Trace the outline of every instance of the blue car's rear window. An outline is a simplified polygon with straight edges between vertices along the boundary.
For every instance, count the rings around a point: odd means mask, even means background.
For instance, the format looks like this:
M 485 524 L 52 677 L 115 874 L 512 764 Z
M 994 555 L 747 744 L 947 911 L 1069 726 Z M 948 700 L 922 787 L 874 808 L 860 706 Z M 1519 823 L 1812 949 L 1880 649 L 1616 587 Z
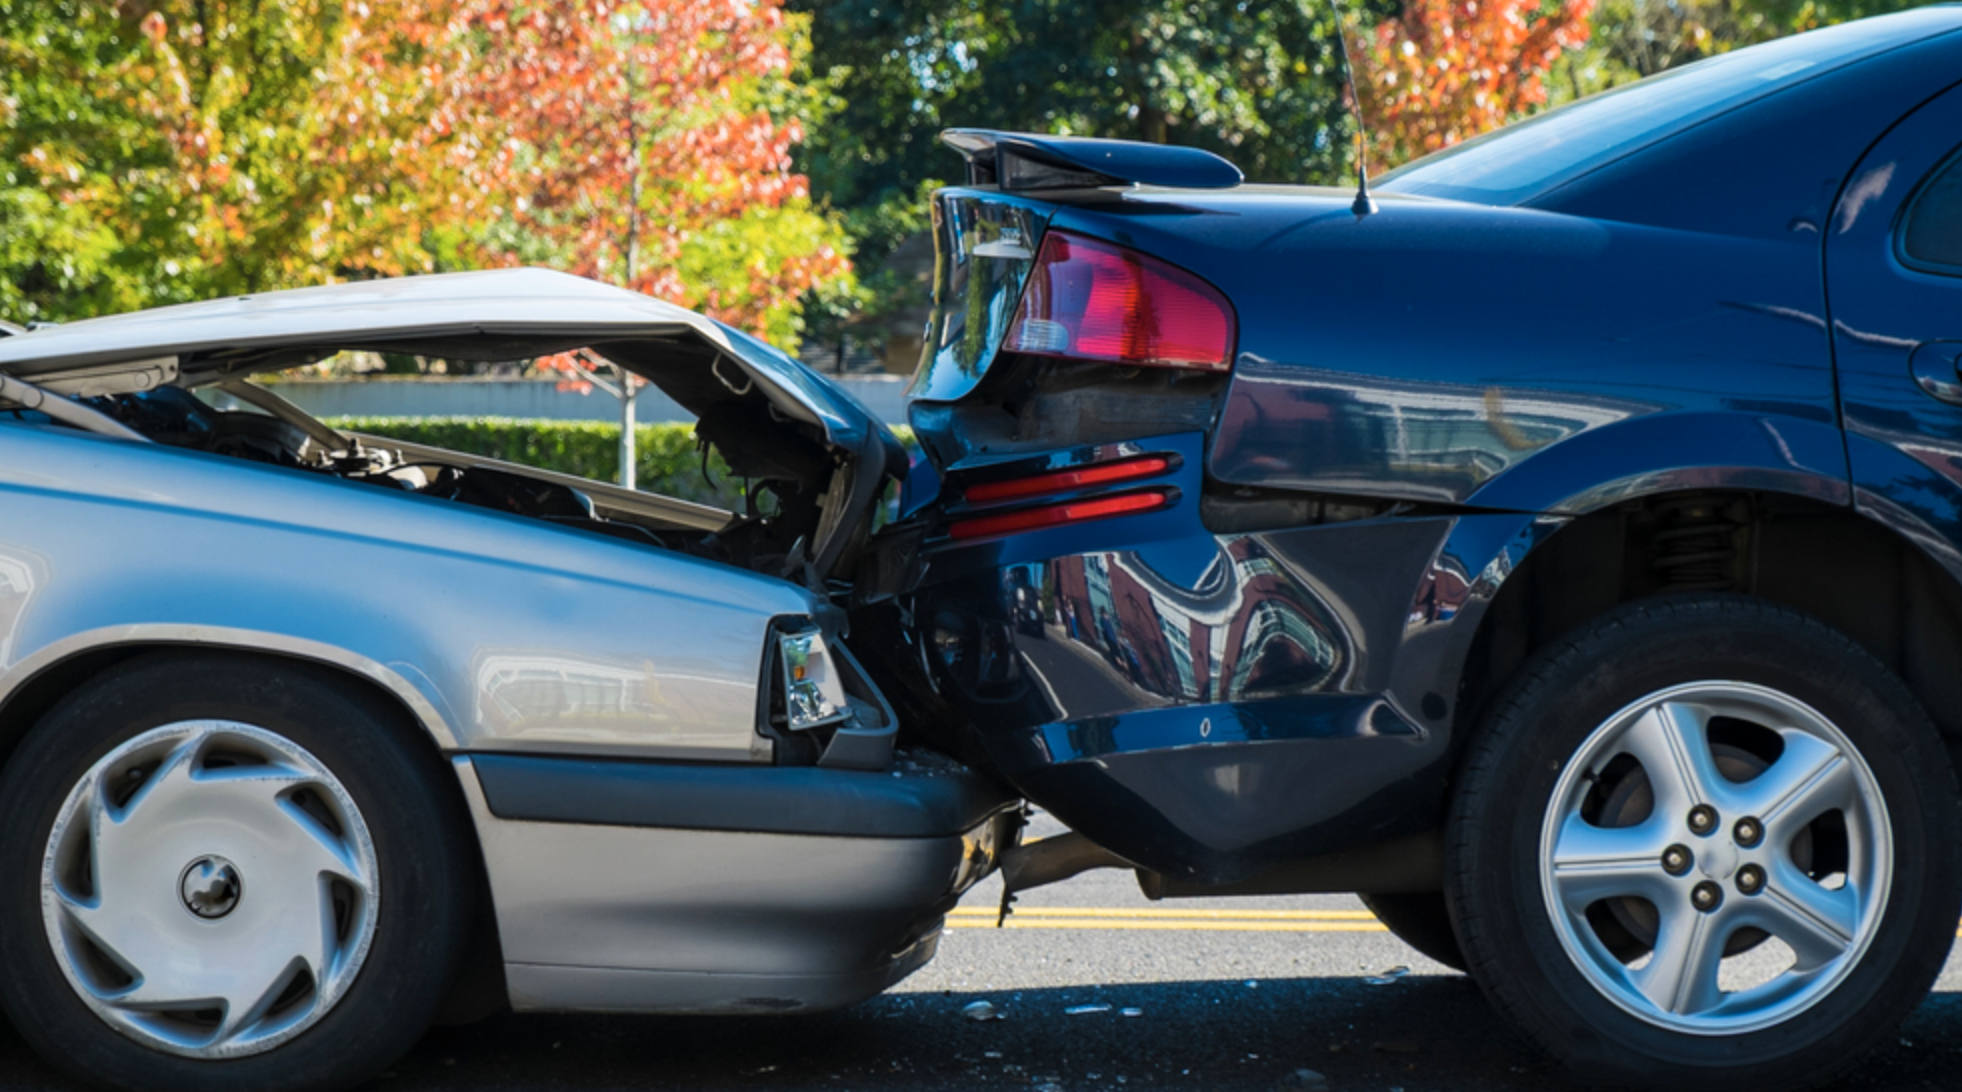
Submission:
M 1499 205 L 1517 204 L 1633 151 L 1727 111 L 1843 66 L 1955 27 L 1953 11 L 1932 19 L 1925 11 L 1867 20 L 1727 53 L 1575 102 L 1414 161 L 1382 177 L 1380 190 Z
M 1927 271 L 1962 276 L 1962 155 L 1955 155 L 1922 185 L 1901 232 L 1901 251 L 1910 264 Z

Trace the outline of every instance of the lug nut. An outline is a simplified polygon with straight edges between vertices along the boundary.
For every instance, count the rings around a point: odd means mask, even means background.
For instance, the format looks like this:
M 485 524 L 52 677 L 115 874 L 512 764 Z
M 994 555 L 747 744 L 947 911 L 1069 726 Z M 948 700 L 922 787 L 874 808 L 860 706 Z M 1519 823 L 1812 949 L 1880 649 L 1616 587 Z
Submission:
M 1718 826 L 1718 817 L 1715 809 L 1707 805 L 1698 805 L 1690 811 L 1688 818 L 1688 825 L 1692 832 L 1699 835 L 1708 835 Z
M 1734 838 L 1738 845 L 1745 848 L 1752 848 L 1759 844 L 1763 836 L 1763 829 L 1761 823 L 1754 817 L 1746 817 L 1738 821 L 1734 827 Z
M 1700 911 L 1707 913 L 1715 911 L 1721 904 L 1723 897 L 1722 889 L 1715 882 L 1705 881 L 1696 885 L 1691 892 L 1691 900 L 1694 907 Z
M 1687 872 L 1693 864 L 1693 856 L 1688 848 L 1679 844 L 1668 847 L 1662 854 L 1661 863 L 1666 872 L 1673 876 L 1680 876 Z
M 1758 865 L 1745 865 L 1738 873 L 1735 880 L 1736 886 L 1741 893 L 1748 896 L 1758 894 L 1763 890 L 1766 880 L 1765 873 Z

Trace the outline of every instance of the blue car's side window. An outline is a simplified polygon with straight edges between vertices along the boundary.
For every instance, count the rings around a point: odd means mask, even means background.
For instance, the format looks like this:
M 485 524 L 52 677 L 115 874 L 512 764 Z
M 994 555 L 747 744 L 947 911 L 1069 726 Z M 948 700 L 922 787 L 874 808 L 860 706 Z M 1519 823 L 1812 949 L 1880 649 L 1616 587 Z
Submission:
M 1958 150 L 1924 180 L 1908 206 L 1897 236 L 1897 251 L 1903 263 L 1922 271 L 1962 277 L 1962 150 Z

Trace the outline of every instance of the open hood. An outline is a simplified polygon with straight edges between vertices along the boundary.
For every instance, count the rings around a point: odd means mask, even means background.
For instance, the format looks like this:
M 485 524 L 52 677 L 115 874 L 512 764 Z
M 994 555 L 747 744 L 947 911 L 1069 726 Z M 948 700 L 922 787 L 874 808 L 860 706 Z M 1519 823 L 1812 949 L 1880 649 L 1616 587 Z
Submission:
M 697 341 L 762 385 L 762 393 L 779 411 L 821 427 L 834 445 L 855 450 L 862 436 L 879 431 L 878 421 L 851 397 L 786 354 L 705 316 L 647 296 L 579 277 L 542 269 L 521 268 L 365 281 L 220 299 L 49 326 L 0 339 L 0 370 L 63 394 L 143 389 L 146 376 L 192 388 L 256 372 L 287 368 L 341 349 L 409 350 L 456 359 L 513 360 L 608 342 L 632 340 Z M 659 363 L 650 363 L 646 378 L 664 388 Z
M 808 559 L 817 575 L 830 575 L 865 526 L 885 480 L 904 472 L 908 461 L 896 438 L 856 399 L 781 351 L 705 316 L 640 294 L 567 274 L 538 269 L 512 269 L 379 280 L 236 297 L 93 319 L 0 337 L 0 371 L 54 393 L 85 397 L 122 394 L 170 386 L 191 389 L 312 362 L 343 350 L 398 351 L 456 360 L 513 361 L 589 347 L 646 379 L 700 418 L 697 429 L 736 467 L 780 468 L 791 453 L 824 463 L 824 517 L 810 539 Z

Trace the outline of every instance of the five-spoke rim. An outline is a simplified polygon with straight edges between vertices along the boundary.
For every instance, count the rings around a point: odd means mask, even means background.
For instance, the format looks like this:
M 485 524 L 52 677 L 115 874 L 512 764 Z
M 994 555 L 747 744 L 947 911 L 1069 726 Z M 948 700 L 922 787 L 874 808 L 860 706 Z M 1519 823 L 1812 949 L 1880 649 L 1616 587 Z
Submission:
M 373 840 L 349 792 L 326 766 L 293 742 L 265 729 L 231 721 L 202 720 L 154 728 L 112 749 L 74 785 L 51 827 L 41 877 L 43 920 L 58 966 L 84 1003 L 112 1028 L 154 1049 L 196 1059 L 237 1058 L 270 1050 L 319 1021 L 343 995 L 361 968 L 374 934 L 379 902 L 379 872 Z
M 1593 986 L 1616 1005 L 1653 1025 L 1694 1034 L 1739 1034 L 1772 1026 L 1806 1009 L 1830 993 L 1858 964 L 1882 920 L 1892 875 L 1891 829 L 1879 785 L 1855 747 L 1831 721 L 1791 695 L 1740 681 L 1707 681 L 1663 689 L 1626 706 L 1594 730 L 1562 772 L 1541 826 L 1539 871 L 1545 904 L 1565 952 Z M 1746 985 L 1725 982 L 1725 960 L 1774 939 L 1790 951 L 1784 966 Z

